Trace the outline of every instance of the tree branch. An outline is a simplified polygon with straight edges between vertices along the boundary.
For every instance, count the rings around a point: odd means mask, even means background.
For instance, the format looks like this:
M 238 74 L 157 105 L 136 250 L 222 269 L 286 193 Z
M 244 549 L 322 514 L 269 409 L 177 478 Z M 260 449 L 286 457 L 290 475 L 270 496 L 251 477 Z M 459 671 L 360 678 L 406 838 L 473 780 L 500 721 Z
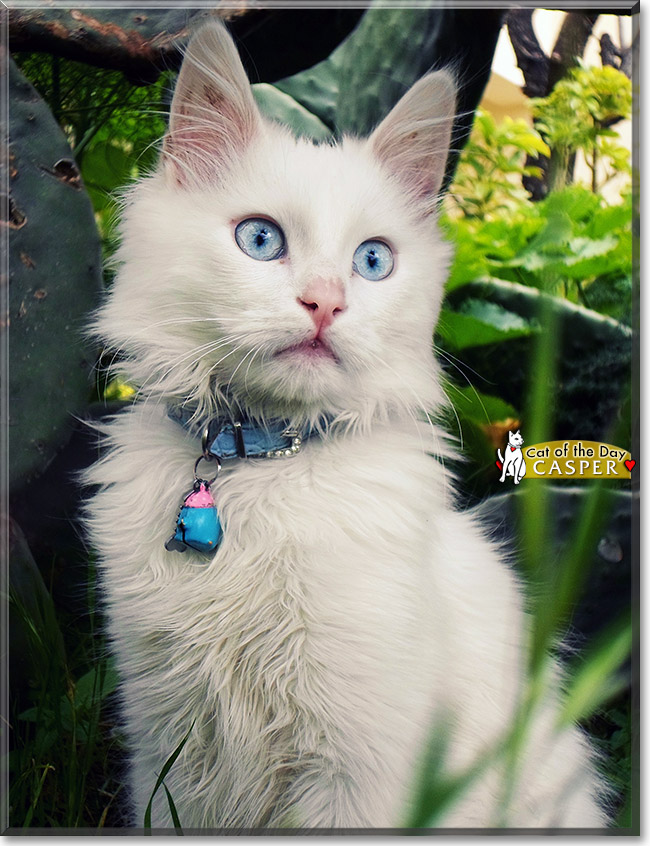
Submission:
M 548 79 L 548 94 L 552 90 L 556 83 L 566 75 L 570 69 L 576 66 L 583 54 L 589 37 L 600 12 L 571 11 L 566 15 L 551 54 Z
M 632 71 L 632 45 L 628 45 L 627 47 L 617 48 L 608 33 L 604 33 L 601 37 L 600 44 L 601 61 L 603 66 L 611 66 L 621 71 L 630 79 Z
M 538 41 L 532 25 L 533 9 L 511 9 L 506 16 L 506 23 L 518 66 L 522 72 L 525 82 L 522 92 L 529 97 L 542 97 L 548 93 L 548 80 L 550 64 L 550 59 L 543 51 Z
M 13 8 L 9 10 L 9 34 L 11 51 L 43 52 L 107 69 L 121 70 L 133 84 L 151 84 L 165 70 L 178 70 L 182 59 L 182 51 L 196 17 L 211 15 L 226 20 L 240 48 L 242 59 L 253 81 L 271 82 L 296 73 L 326 57 L 354 28 L 363 14 L 364 9 L 312 9 L 304 10 L 247 8 L 248 0 L 241 0 L 240 7 L 209 10 L 185 8 L 169 9 L 146 8 L 142 10 L 86 7 L 74 9 L 46 8 Z
M 143 84 L 154 82 L 164 68 L 177 68 L 180 63 L 180 48 L 187 35 L 192 13 L 185 10 L 153 10 L 147 14 L 121 10 L 84 9 L 33 9 L 11 8 L 9 12 L 9 27 L 10 47 L 12 51 L 39 51 L 109 69 L 122 70 L 131 82 Z

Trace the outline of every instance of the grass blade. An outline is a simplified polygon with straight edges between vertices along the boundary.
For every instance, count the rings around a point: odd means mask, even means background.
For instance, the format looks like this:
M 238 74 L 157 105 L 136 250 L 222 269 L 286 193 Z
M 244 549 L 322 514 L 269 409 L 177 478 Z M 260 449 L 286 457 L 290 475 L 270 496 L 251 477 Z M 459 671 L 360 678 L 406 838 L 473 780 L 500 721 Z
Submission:
M 622 686 L 626 686 L 626 682 L 616 679 L 615 675 L 630 654 L 633 641 L 632 623 L 627 618 L 606 630 L 599 638 L 587 657 L 573 675 L 568 687 L 564 706 L 559 716 L 559 727 L 588 718 L 594 711 L 615 694 L 620 692 Z
M 54 767 L 47 763 L 44 768 L 41 776 L 32 802 L 29 808 L 23 824 L 23 828 L 29 828 L 31 824 L 32 818 L 39 801 L 46 777 L 49 771 L 54 771 Z
M 152 804 L 156 794 L 163 783 L 164 779 L 169 772 L 179 756 L 187 741 L 194 726 L 193 722 L 187 733 L 170 756 L 165 763 L 157 780 L 145 811 L 144 822 L 145 833 L 151 835 L 151 822 Z
M 170 792 L 165 783 L 163 781 L 162 786 L 164 787 L 168 801 L 170 812 L 174 826 L 178 835 L 182 836 L 184 835 L 177 811 Z
M 502 751 L 500 745 L 482 754 L 475 762 L 459 773 L 450 774 L 446 771 L 446 762 L 449 746 L 452 741 L 450 724 L 445 721 L 435 726 L 420 764 L 419 771 L 412 797 L 412 804 L 402 828 L 432 828 L 436 826 L 442 814 L 455 803 L 488 766 L 492 764 Z
M 533 672 L 541 665 L 557 631 L 566 621 L 580 594 L 591 565 L 603 528 L 603 515 L 608 513 L 607 503 L 612 491 L 599 481 L 590 487 L 573 536 L 562 553 L 562 566 L 556 571 L 550 571 L 545 576 L 535 610 L 535 622 L 531 658 L 531 668 Z M 551 537 L 551 522 L 545 525 Z

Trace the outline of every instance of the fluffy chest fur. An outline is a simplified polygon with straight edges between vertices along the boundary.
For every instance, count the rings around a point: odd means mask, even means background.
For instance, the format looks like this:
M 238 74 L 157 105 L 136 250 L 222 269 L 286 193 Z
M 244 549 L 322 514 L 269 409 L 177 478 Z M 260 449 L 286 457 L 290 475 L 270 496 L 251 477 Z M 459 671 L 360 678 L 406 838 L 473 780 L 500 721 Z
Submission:
M 297 457 L 281 461 L 231 462 L 215 486 L 214 496 L 225 530 L 223 543 L 214 557 L 166 552 L 163 546 L 197 451 L 197 441 L 157 412 L 145 416 L 136 412 L 118 423 L 119 446 L 108 461 L 94 469 L 95 480 L 112 485 L 96 500 L 95 513 L 109 508 L 120 531 L 96 539 L 105 554 L 119 554 L 119 565 L 110 569 L 115 602 L 128 604 L 133 594 L 139 602 L 151 591 L 152 615 L 145 624 L 140 614 L 133 625 L 185 628 L 200 650 L 202 638 L 189 622 L 188 606 L 196 607 L 207 628 L 203 633 L 222 657 L 222 646 L 242 642 L 244 654 L 257 655 L 257 670 L 264 673 L 299 641 L 307 639 L 311 622 L 319 629 L 319 638 L 331 637 L 331 647 L 355 654 L 354 662 L 385 658 L 387 649 L 401 654 L 404 644 L 421 637 L 422 597 L 430 588 L 431 571 L 427 563 L 436 490 L 430 476 L 438 472 L 435 462 L 422 456 L 415 437 L 404 431 L 380 431 L 372 437 L 312 438 Z M 266 636 L 254 643 L 253 629 Z M 289 679 L 283 666 L 283 685 Z M 296 647 L 296 660 L 304 658 Z M 128 466 L 129 479 L 122 478 Z
M 284 461 L 235 461 L 215 486 L 215 498 L 226 532 L 215 557 L 167 552 L 163 546 L 199 445 L 158 410 L 130 413 L 112 424 L 113 452 L 93 470 L 94 481 L 106 487 L 94 501 L 94 541 L 110 565 L 105 568 L 104 582 L 111 615 L 111 634 L 124 672 L 126 708 L 133 724 L 143 722 L 170 754 L 194 719 L 198 738 L 210 737 L 210 754 L 239 757 L 247 750 L 268 775 L 255 819 L 248 809 L 205 813 L 210 824 L 258 824 L 265 814 L 287 812 L 278 798 L 285 779 L 292 781 L 321 747 L 327 760 L 346 734 L 349 755 L 372 725 L 377 733 L 376 766 L 385 771 L 389 759 L 393 794 L 381 815 L 397 813 L 409 771 L 430 717 L 432 699 L 443 700 L 444 639 L 435 633 L 444 628 L 445 600 L 435 603 L 436 576 L 430 560 L 434 547 L 442 548 L 432 516 L 441 495 L 441 468 L 421 451 L 425 434 L 408 428 L 381 428 L 372 436 L 311 438 L 299 455 Z M 231 777 L 242 765 L 234 760 L 212 787 L 220 806 L 242 796 Z M 275 762 L 282 760 L 281 778 L 273 791 Z M 441 644 L 437 655 L 429 648 L 433 640 Z

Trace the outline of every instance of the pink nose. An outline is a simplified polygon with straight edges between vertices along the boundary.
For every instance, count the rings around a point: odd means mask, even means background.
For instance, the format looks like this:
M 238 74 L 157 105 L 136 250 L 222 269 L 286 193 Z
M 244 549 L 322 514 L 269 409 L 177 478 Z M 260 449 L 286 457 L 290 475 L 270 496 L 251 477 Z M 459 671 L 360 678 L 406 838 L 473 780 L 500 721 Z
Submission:
M 329 326 L 337 315 L 344 311 L 346 307 L 345 295 L 341 281 L 318 277 L 309 284 L 297 301 L 310 312 L 310 316 L 319 332 Z

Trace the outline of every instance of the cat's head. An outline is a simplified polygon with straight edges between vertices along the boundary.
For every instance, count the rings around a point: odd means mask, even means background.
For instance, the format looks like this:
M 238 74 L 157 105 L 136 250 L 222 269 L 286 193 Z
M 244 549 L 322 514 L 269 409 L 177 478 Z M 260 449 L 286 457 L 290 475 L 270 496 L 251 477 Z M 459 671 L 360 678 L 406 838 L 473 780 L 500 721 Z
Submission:
M 396 409 L 430 408 L 441 399 L 431 345 L 448 262 L 448 248 L 441 242 L 435 223 L 435 210 L 446 161 L 455 106 L 454 82 L 445 71 L 425 75 L 409 90 L 367 139 L 344 138 L 340 143 L 316 145 L 261 117 L 233 42 L 222 25 L 210 21 L 191 40 L 177 84 L 159 170 L 132 190 L 125 204 L 119 272 L 111 294 L 97 317 L 96 329 L 109 346 L 123 353 L 125 376 L 138 384 L 144 395 L 197 406 L 201 413 L 210 413 L 225 396 L 256 414 L 314 418 L 321 414 L 365 418 Z
M 520 434 L 520 430 L 515 431 L 510 431 L 508 434 L 509 445 L 515 447 L 521 447 L 524 442 L 523 436 Z

